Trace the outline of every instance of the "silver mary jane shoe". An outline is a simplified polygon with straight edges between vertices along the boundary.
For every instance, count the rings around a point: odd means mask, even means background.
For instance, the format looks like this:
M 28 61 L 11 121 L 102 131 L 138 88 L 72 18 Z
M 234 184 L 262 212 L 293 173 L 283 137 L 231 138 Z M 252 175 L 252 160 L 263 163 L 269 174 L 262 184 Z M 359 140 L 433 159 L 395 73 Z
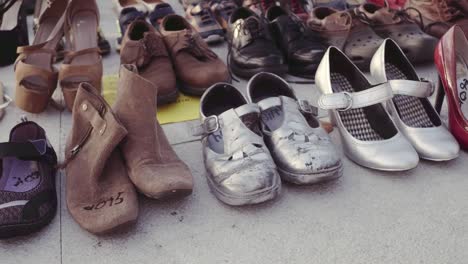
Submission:
M 442 161 L 454 159 L 459 155 L 459 145 L 456 140 L 443 124 L 439 116 L 426 97 L 432 96 L 433 86 L 430 82 L 421 80 L 418 76 L 414 68 L 398 45 L 392 39 L 386 39 L 374 55 L 371 62 L 371 75 L 379 82 L 388 82 L 393 91 L 394 95 L 393 99 L 387 102 L 387 108 L 399 130 L 404 134 L 419 154 L 421 158 L 436 161 Z
M 273 157 L 283 180 L 297 184 L 311 184 L 334 179 L 342 176 L 342 166 L 341 157 L 328 135 L 314 115 L 315 110 L 305 101 L 298 101 L 293 90 L 286 81 L 271 73 L 259 73 L 252 77 L 247 86 L 248 100 L 261 108 L 261 125 L 265 142 Z
M 207 180 L 210 188 L 218 199 L 229 205 L 243 205 L 260 203 L 274 198 L 280 193 L 281 181 L 273 160 L 264 143 L 259 127 L 259 108 L 254 104 L 248 104 L 244 96 L 234 87 L 229 84 L 219 83 L 209 88 L 202 97 L 200 107 L 201 125 L 195 128 L 194 135 L 202 135 L 203 152 L 205 165 L 208 173 Z
M 399 131 L 384 108 L 382 103 L 392 98 L 392 91 L 389 84 L 371 85 L 364 75 L 351 61 L 348 57 L 335 47 L 330 47 L 325 54 L 316 72 L 315 81 L 322 95 L 319 99 L 319 107 L 330 111 L 330 118 L 340 132 L 344 151 L 348 158 L 361 165 L 372 169 L 388 171 L 399 171 L 408 170 L 416 167 L 419 161 L 418 153 Z

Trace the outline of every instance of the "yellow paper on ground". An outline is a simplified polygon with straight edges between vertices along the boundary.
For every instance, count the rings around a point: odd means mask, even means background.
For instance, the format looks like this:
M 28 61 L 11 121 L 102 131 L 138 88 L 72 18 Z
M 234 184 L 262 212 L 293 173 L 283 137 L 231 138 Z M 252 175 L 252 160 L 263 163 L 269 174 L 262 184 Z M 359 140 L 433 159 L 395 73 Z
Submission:
M 197 119 L 199 118 L 199 110 L 200 98 L 198 97 L 185 95 L 179 92 L 179 96 L 176 102 L 162 106 L 158 106 L 157 113 L 157 118 L 160 124 L 164 124 L 187 121 Z M 104 75 L 103 78 L 103 95 L 106 101 L 112 106 L 116 99 L 117 93 L 118 75 Z

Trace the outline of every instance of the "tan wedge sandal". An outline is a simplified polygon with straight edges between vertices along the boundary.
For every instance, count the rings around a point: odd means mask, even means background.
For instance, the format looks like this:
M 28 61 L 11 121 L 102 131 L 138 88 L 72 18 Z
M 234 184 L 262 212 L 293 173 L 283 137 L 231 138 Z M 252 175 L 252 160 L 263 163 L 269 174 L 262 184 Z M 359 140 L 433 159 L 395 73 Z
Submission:
M 15 102 L 18 107 L 28 112 L 35 113 L 39 113 L 45 110 L 57 85 L 57 78 L 58 74 L 53 65 L 57 45 L 63 35 L 61 18 L 66 8 L 67 4 L 67 0 L 53 0 L 49 5 L 39 19 L 39 27 L 32 45 L 19 47 L 17 50 L 19 54 L 15 65 L 16 85 L 16 91 Z
M 66 38 L 67 50 L 64 61 L 60 69 L 59 76 L 59 82 L 63 92 L 66 105 L 69 110 L 72 111 L 77 90 L 80 83 L 84 82 L 88 82 L 100 92 L 101 90 L 102 74 L 103 70 L 102 65 L 102 59 L 99 52 L 97 34 L 99 23 L 99 11 L 95 0 L 72 0 L 68 5 L 64 26 L 64 30 Z

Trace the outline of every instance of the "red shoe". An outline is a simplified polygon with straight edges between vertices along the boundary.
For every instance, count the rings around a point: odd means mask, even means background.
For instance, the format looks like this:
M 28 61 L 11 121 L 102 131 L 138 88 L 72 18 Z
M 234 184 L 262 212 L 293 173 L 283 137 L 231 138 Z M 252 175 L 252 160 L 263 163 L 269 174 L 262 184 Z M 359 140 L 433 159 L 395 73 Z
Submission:
M 369 0 L 366 2 L 375 4 L 379 6 L 386 7 L 388 6 L 391 9 L 396 9 L 394 10 L 402 9 L 404 6 L 406 2 L 406 0 Z
M 464 149 L 468 149 L 468 101 L 467 97 L 468 91 L 468 41 L 463 31 L 460 27 L 455 25 L 441 38 L 436 48 L 434 58 L 439 75 L 439 86 L 436 101 L 436 110 L 440 113 L 445 94 L 447 95 L 449 120 L 449 127 L 452 133 Z

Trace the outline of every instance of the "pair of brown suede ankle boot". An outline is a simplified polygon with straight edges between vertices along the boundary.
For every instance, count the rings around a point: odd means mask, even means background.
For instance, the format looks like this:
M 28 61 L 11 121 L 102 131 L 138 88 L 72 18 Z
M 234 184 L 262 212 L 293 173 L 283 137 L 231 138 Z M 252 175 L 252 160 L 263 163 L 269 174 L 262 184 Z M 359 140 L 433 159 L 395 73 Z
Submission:
M 158 31 L 150 24 L 143 20 L 136 20 L 129 25 L 122 40 L 121 59 L 121 64 L 135 64 L 141 75 L 149 81 L 158 86 L 158 104 L 170 103 L 176 100 L 178 95 L 177 88 L 186 94 L 197 95 L 202 95 L 205 90 L 212 85 L 219 82 L 230 82 L 230 76 L 226 65 L 207 45 L 202 39 L 199 34 L 183 17 L 176 15 L 168 15 L 162 21 Z
M 188 167 L 179 159 L 169 143 L 160 125 L 155 117 L 158 87 L 140 75 L 135 65 L 121 65 L 117 99 L 112 109 L 105 101 L 94 87 L 87 83 L 80 84 L 73 109 L 73 125 L 66 147 L 66 197 L 68 209 L 75 220 L 87 231 L 98 234 L 105 233 L 135 221 L 138 215 L 138 202 L 136 190 L 151 198 L 160 199 L 175 196 L 185 196 L 191 194 L 193 186 L 192 176 Z

